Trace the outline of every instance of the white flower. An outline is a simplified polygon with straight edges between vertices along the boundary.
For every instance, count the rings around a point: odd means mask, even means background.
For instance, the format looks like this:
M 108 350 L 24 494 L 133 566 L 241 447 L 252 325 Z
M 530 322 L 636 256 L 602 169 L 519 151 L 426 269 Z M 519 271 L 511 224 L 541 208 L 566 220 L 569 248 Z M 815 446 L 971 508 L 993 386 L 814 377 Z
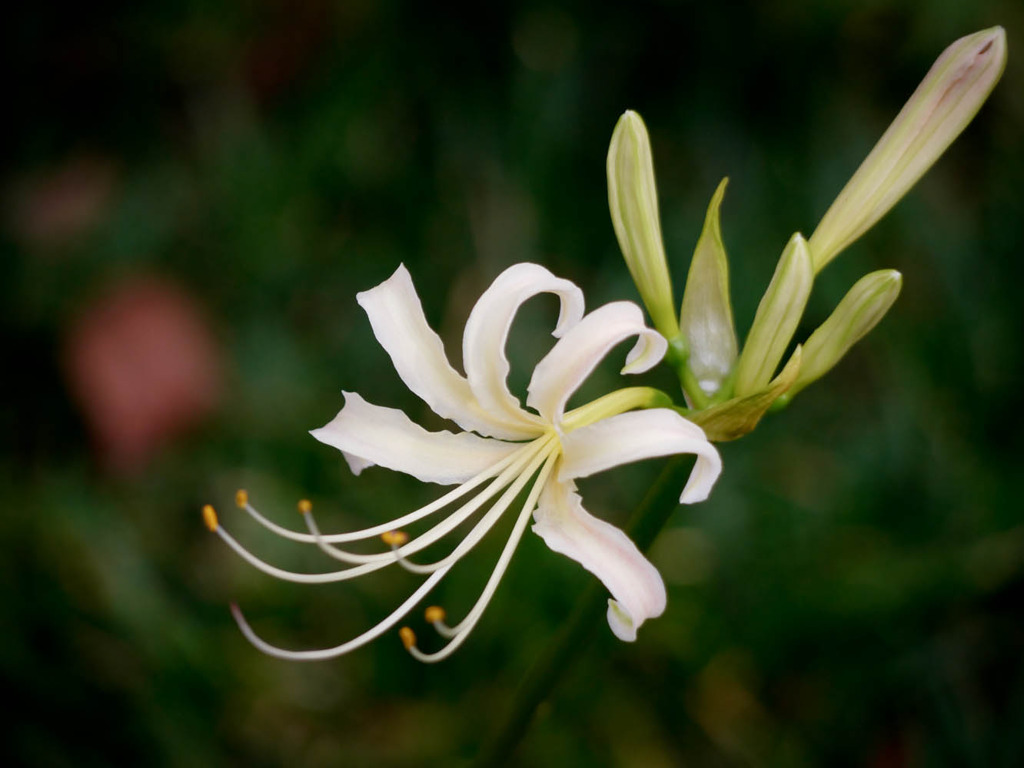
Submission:
M 491 599 L 532 514 L 534 531 L 554 550 L 571 557 L 597 576 L 611 592 L 607 617 L 613 633 L 630 642 L 645 619 L 662 614 L 667 598 L 659 573 L 622 531 L 586 512 L 573 482 L 614 466 L 646 458 L 682 453 L 696 454 L 696 464 L 679 500 L 688 504 L 706 499 L 721 470 L 721 459 L 701 429 L 667 407 L 632 411 L 666 399 L 660 392 L 642 387 L 624 388 L 566 413 L 567 401 L 610 350 L 624 340 L 637 337 L 622 373 L 640 373 L 653 367 L 666 352 L 666 339 L 644 324 L 641 310 L 631 302 L 612 302 L 585 315 L 580 288 L 535 264 L 517 264 L 501 274 L 479 299 L 467 321 L 463 341 L 464 377 L 450 365 L 439 337 L 429 328 L 408 272 L 403 265 L 386 282 L 356 297 L 403 382 L 440 416 L 456 423 L 464 432 L 428 432 L 400 411 L 371 404 L 355 393 L 345 393 L 345 406 L 329 424 L 311 432 L 316 439 L 340 449 L 355 475 L 373 464 L 403 472 L 426 482 L 458 486 L 429 505 L 385 523 L 353 533 L 320 535 L 307 501 L 300 504 L 310 532 L 301 533 L 282 528 L 259 514 L 241 491 L 237 503 L 274 532 L 294 540 L 314 543 L 349 567 L 329 574 L 298 574 L 274 568 L 249 553 L 219 526 L 211 507 L 205 509 L 207 524 L 253 565 L 274 576 L 294 582 L 319 583 L 346 580 L 395 564 L 428 577 L 393 613 L 365 633 L 332 649 L 290 652 L 271 646 L 254 634 L 236 607 L 232 607 L 246 637 L 264 652 L 287 659 L 310 660 L 335 657 L 367 643 L 397 625 L 489 531 L 525 488 L 529 489 L 510 536 L 476 604 L 457 626 L 446 625 L 441 608 L 427 608 L 427 618 L 449 642 L 431 655 L 418 650 L 412 630 L 402 627 L 401 638 L 414 657 L 429 662 L 446 657 L 465 640 Z M 513 318 L 523 302 L 543 292 L 557 295 L 562 306 L 553 335 L 559 339 L 536 367 L 529 384 L 526 410 L 508 389 L 505 345 Z M 476 524 L 447 556 L 427 565 L 408 558 L 444 537 L 479 512 Z M 335 545 L 380 536 L 392 549 L 375 555 L 350 553 Z M 433 527 L 412 539 L 400 529 L 449 508 L 454 508 Z

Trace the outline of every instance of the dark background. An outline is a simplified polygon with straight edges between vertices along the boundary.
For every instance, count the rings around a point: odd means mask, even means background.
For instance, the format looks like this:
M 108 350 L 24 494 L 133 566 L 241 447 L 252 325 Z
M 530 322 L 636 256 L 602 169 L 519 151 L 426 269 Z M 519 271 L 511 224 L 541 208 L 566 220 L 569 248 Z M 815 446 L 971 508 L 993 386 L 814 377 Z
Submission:
M 739 443 L 722 445 L 726 470 L 709 502 L 680 510 L 651 553 L 669 585 L 669 609 L 630 646 L 614 640 L 602 622 L 517 754 L 520 766 L 1015 766 L 1024 763 L 1022 439 L 1021 435 L 1024 68 L 1024 7 L 1017 0 L 776 2 L 595 4 L 347 2 L 21 4 L 6 13 L 2 36 L 7 161 L 0 179 L 0 337 L 5 353 L 0 458 L 0 682 L 7 705 L 0 763 L 30 766 L 415 766 L 470 758 L 591 577 L 529 533 L 476 635 L 447 663 L 424 667 L 407 657 L 393 633 L 347 658 L 309 666 L 260 656 L 238 633 L 225 606 L 237 598 L 264 637 L 291 648 L 340 644 L 383 616 L 417 583 L 401 573 L 320 589 L 276 582 L 250 569 L 201 526 L 200 505 L 215 502 L 227 527 L 273 562 L 316 571 L 324 562 L 256 531 L 230 504 L 239 485 L 273 518 L 293 525 L 295 500 L 312 497 L 328 531 L 386 520 L 431 498 L 434 490 L 380 469 L 354 479 L 335 452 L 305 434 L 338 411 L 343 387 L 423 419 L 426 409 L 401 386 L 353 298 L 405 263 L 450 351 L 478 294 L 507 264 L 533 259 L 582 285 L 590 305 L 635 296 L 608 220 L 603 161 L 612 128 L 624 108 L 638 109 L 651 128 L 666 243 L 678 293 L 712 190 L 723 175 L 732 177 L 722 216 L 741 335 L 790 233 L 812 227 L 943 48 L 959 36 L 999 23 L 1008 29 L 1008 71 L 976 121 L 907 199 L 820 276 L 801 333 L 804 338 L 862 273 L 889 266 L 904 272 L 905 291 L 882 325 L 833 372 Z M 662 464 L 653 460 L 584 484 L 590 509 L 621 523 Z M 511 342 L 518 387 L 549 341 L 550 306 L 529 307 Z M 440 596 L 454 611 L 473 602 L 501 542 L 497 536 L 453 573 Z M 609 366 L 594 391 L 618 385 Z

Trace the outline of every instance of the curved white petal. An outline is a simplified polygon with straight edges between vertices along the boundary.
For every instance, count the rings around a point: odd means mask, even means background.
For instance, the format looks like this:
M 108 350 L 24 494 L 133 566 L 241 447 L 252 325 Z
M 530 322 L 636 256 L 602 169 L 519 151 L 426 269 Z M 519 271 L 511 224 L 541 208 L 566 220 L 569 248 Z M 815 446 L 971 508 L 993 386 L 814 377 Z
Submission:
M 584 508 L 572 482 L 548 481 L 539 499 L 533 529 L 551 549 L 575 560 L 599 579 L 614 597 L 609 601 L 608 622 L 615 635 L 625 641 L 635 641 L 637 629 L 648 618 L 659 616 L 666 607 L 666 591 L 659 573 L 624 532 L 612 525 L 589 514 Z
M 505 350 L 509 330 L 516 313 L 523 303 L 540 293 L 553 293 L 560 299 L 560 315 L 552 335 L 559 337 L 581 320 L 584 310 L 584 298 L 581 290 L 570 281 L 556 277 L 544 267 L 530 263 L 521 263 L 508 268 L 496 278 L 474 306 L 466 324 L 463 346 L 463 359 L 469 384 L 481 407 L 504 421 L 525 421 L 540 425 L 539 418 L 523 410 L 517 398 L 511 394 L 507 386 L 507 377 L 510 369 Z
M 423 313 L 422 306 L 407 269 L 402 264 L 390 278 L 374 288 L 357 294 L 356 299 L 368 316 L 375 336 L 390 357 L 399 376 L 409 389 L 423 400 L 437 414 L 455 422 L 464 429 L 499 438 L 516 439 L 531 436 L 536 433 L 523 434 L 523 428 L 504 424 L 481 409 L 466 379 L 451 366 L 440 338 L 429 326 Z
M 484 438 L 469 433 L 429 432 L 413 422 L 401 411 L 369 404 L 357 394 L 345 392 L 345 406 L 329 424 L 310 432 L 315 438 L 342 451 L 353 473 L 358 474 L 368 466 L 378 465 L 411 475 L 422 481 L 448 485 L 464 482 L 497 463 L 521 447 L 519 444 Z
M 563 457 L 558 479 L 564 481 L 586 477 L 612 467 L 648 458 L 684 453 L 696 455 L 696 463 L 680 498 L 681 503 L 697 503 L 707 498 L 722 469 L 721 457 L 700 428 L 670 409 L 650 409 L 619 414 L 573 431 L 562 437 Z
M 633 336 L 638 336 L 637 342 L 628 354 L 622 373 L 640 373 L 653 367 L 664 355 L 667 349 L 667 342 L 659 333 L 645 326 L 642 311 L 632 302 L 621 301 L 607 304 L 586 315 L 579 323 L 569 329 L 535 368 L 528 390 L 527 404 L 537 410 L 547 422 L 559 424 L 567 401 L 586 378 L 615 345 Z

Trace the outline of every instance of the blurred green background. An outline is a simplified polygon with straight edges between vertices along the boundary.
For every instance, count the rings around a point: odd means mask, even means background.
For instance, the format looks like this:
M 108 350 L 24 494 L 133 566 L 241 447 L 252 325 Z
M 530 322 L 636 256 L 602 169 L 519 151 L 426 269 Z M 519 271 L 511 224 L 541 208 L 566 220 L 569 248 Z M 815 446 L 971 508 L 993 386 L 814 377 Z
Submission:
M 1 186 L 0 332 L 7 357 L 0 438 L 0 683 L 13 714 L 3 718 L 0 763 L 21 766 L 414 766 L 457 763 L 472 756 L 591 577 L 528 533 L 490 609 L 465 647 L 441 666 L 418 665 L 392 634 L 346 658 L 309 666 L 264 658 L 238 634 L 226 606 L 237 599 L 265 638 L 289 648 L 332 647 L 381 619 L 417 582 L 404 573 L 321 588 L 278 583 L 249 568 L 201 526 L 199 506 L 214 502 L 227 528 L 278 565 L 322 570 L 317 554 L 264 535 L 231 505 L 236 486 L 279 522 L 297 525 L 296 499 L 313 498 L 325 531 L 382 521 L 433 497 L 434 490 L 380 469 L 354 479 L 337 454 L 305 433 L 334 417 L 344 387 L 433 423 L 396 377 L 353 298 L 405 263 L 456 360 L 461 326 L 480 291 L 508 264 L 533 259 L 583 286 L 589 306 L 635 296 L 608 220 L 603 159 L 615 120 L 626 107 L 640 111 L 651 129 L 665 234 L 678 295 L 711 191 L 724 174 L 732 178 L 722 215 L 741 335 L 790 233 L 812 227 L 941 50 L 957 37 L 997 23 L 1007 27 L 1010 55 L 1005 77 L 973 125 L 905 201 L 820 276 L 801 336 L 805 337 L 863 272 L 891 266 L 905 273 L 904 294 L 880 327 L 831 374 L 744 440 L 722 446 L 726 470 L 709 502 L 679 510 L 651 553 L 669 585 L 669 609 L 630 645 L 616 642 L 602 621 L 512 761 L 521 766 L 1015 766 L 1024 764 L 1024 520 L 1021 501 L 1022 266 L 1024 207 L 1024 6 L 1018 0 L 777 2 L 501 3 L 442 4 L 262 0 L 241 4 L 148 0 L 92 4 L 21 3 L 4 18 L 8 150 Z M 591 511 L 622 523 L 662 464 L 653 460 L 598 477 L 582 487 Z M 550 342 L 551 305 L 528 306 L 510 345 L 517 387 Z M 501 536 L 455 570 L 439 597 L 458 616 L 483 586 Z M 612 366 L 600 369 L 594 392 L 617 385 Z

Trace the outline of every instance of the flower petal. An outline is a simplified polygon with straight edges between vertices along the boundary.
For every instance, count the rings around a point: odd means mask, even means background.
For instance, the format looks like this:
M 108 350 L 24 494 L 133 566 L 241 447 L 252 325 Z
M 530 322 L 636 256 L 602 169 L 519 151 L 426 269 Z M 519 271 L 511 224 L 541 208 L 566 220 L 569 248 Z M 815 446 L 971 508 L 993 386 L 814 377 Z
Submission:
M 551 549 L 575 560 L 599 579 L 612 594 L 607 615 L 610 627 L 615 635 L 625 641 L 635 641 L 637 629 L 648 618 L 659 616 L 666 607 L 666 591 L 659 573 L 624 532 L 612 525 L 589 514 L 584 508 L 572 482 L 548 481 L 539 499 L 533 529 Z
M 661 335 L 645 326 L 642 311 L 632 302 L 621 301 L 607 304 L 588 314 L 565 334 L 535 368 L 528 390 L 527 404 L 536 409 L 547 422 L 560 424 L 567 401 L 586 378 L 615 345 L 633 336 L 639 339 L 628 355 L 622 373 L 640 373 L 653 367 L 665 354 L 667 343 Z
M 530 263 L 520 263 L 507 269 L 497 277 L 476 303 L 466 323 L 463 346 L 463 358 L 469 384 L 481 407 L 487 412 L 504 421 L 512 422 L 523 421 L 531 422 L 542 428 L 540 419 L 522 409 L 518 399 L 510 393 L 506 381 L 510 369 L 505 350 L 510 326 L 520 306 L 532 297 L 542 293 L 553 293 L 561 300 L 560 313 L 553 335 L 558 338 L 581 320 L 584 310 L 584 299 L 581 290 L 569 281 L 556 277 L 544 267 Z M 522 436 L 533 436 L 535 430 Z
M 564 481 L 586 477 L 612 467 L 648 458 L 684 453 L 696 454 L 696 463 L 680 498 L 681 503 L 696 503 L 707 498 L 722 469 L 721 457 L 700 428 L 672 410 L 661 408 L 623 413 L 574 430 L 562 437 L 563 457 L 558 479 Z
M 322 428 L 310 431 L 315 438 L 342 451 L 353 473 L 358 475 L 367 466 L 378 465 L 411 475 L 422 481 L 448 485 L 464 482 L 497 463 L 520 448 L 519 444 L 484 438 L 467 432 L 456 434 L 447 431 L 429 432 L 413 422 L 401 411 L 369 404 L 359 394 L 345 392 L 346 404 L 333 420 Z
M 522 425 L 505 424 L 491 416 L 480 407 L 466 379 L 452 367 L 445 353 L 442 340 L 429 326 L 423 313 L 422 306 L 407 269 L 402 264 L 390 278 L 374 288 L 356 295 L 357 300 L 368 316 L 375 336 L 390 357 L 399 376 L 409 389 L 418 396 L 437 414 L 455 422 L 464 429 L 495 437 L 516 439 L 536 435 L 535 431 L 525 435 Z

